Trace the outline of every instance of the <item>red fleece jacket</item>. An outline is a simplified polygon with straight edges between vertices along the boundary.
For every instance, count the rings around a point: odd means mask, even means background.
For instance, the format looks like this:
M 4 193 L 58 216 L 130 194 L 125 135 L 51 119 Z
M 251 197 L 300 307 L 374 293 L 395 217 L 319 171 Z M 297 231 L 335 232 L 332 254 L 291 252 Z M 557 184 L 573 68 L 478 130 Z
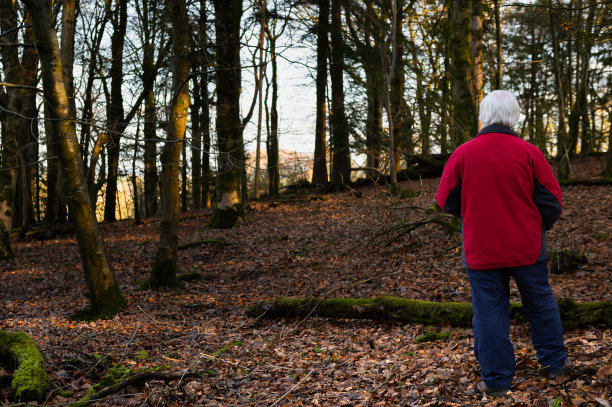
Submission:
M 535 146 L 521 139 L 510 128 L 494 125 L 485 128 L 472 140 L 458 147 L 445 165 L 436 199 L 441 208 L 461 218 L 463 231 L 463 252 L 465 265 L 471 269 L 478 270 L 492 269 L 530 265 L 547 258 L 545 239 L 545 233 L 561 215 L 562 203 L 560 187 L 542 152 Z

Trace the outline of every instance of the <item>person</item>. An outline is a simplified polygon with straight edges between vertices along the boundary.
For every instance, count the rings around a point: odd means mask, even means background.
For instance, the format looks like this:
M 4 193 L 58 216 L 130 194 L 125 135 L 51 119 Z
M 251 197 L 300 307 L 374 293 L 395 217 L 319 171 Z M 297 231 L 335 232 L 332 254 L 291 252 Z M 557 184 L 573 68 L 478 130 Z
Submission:
M 552 375 L 562 374 L 568 367 L 559 312 L 548 279 L 545 231 L 551 228 L 562 212 L 562 201 L 560 187 L 543 153 L 536 147 L 520 138 L 512 129 L 519 120 L 520 108 L 514 95 L 508 91 L 494 90 L 481 101 L 479 118 L 484 126 L 474 139 L 459 146 L 450 157 L 444 168 L 436 198 L 439 205 L 443 210 L 460 218 L 462 223 L 463 246 L 462 261 L 467 273 L 471 288 L 473 315 L 474 354 L 480 365 L 482 379 L 477 385 L 478 390 L 491 395 L 500 396 L 509 392 L 515 367 L 514 349 L 509 337 L 509 278 L 514 278 L 520 293 L 524 314 L 529 321 L 531 337 L 539 363 Z

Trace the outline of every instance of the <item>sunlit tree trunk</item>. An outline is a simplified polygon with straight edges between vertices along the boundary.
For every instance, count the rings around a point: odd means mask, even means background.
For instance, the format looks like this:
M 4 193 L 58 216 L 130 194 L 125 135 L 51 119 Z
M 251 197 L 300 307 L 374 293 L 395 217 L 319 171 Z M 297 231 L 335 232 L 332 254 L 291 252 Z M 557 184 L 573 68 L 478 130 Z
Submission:
M 64 82 L 69 100 L 73 116 L 76 117 L 76 107 L 74 91 L 73 67 L 74 63 L 75 36 L 76 26 L 76 19 L 78 4 L 78 0 L 63 0 L 62 7 L 62 31 L 60 47 L 61 56 L 64 78 Z
M 329 0 L 318 0 L 319 10 L 317 30 L 317 56 L 316 91 L 316 113 L 315 136 L 315 144 L 313 168 L 312 183 L 316 185 L 322 185 L 328 183 L 327 160 L 326 129 L 327 110 L 326 101 L 327 71 L 327 64 L 329 43 L 328 39 L 329 25 Z
M 167 136 L 161 159 L 162 165 L 162 216 L 160 232 L 160 241 L 156 254 L 155 262 L 148 282 L 151 287 L 176 285 L 178 234 L 179 210 L 180 193 L 179 188 L 179 178 L 180 160 L 189 109 L 189 73 L 190 67 L 189 50 L 189 28 L 185 0 L 170 0 L 169 5 L 170 16 L 173 35 L 172 40 L 173 56 L 172 65 L 173 69 L 171 113 L 168 121 Z
M 62 167 L 70 212 L 76 229 L 82 263 L 89 294 L 92 312 L 97 315 L 106 316 L 115 314 L 126 306 L 126 301 L 121 293 L 113 273 L 108 264 L 102 238 L 89 196 L 74 122 L 71 114 L 68 97 L 64 85 L 62 68 L 58 40 L 50 18 L 50 3 L 43 0 L 24 0 L 32 15 L 32 20 L 41 63 L 45 102 L 49 105 L 50 119 L 55 133 L 59 135 L 57 139 L 59 159 Z
M 258 101 L 258 111 L 256 145 L 256 152 L 254 178 L 254 191 L 253 191 L 255 199 L 260 199 L 260 181 L 261 159 L 261 140 L 263 111 L 263 94 L 262 90 L 263 78 L 265 73 L 264 54 L 264 41 L 267 28 L 267 20 L 266 15 L 267 13 L 266 0 L 259 0 L 258 2 L 260 17 L 260 29 L 258 45 L 259 49 L 259 71 L 257 83 L 259 96 Z
M 471 22 L 472 36 L 471 40 L 472 56 L 472 91 L 476 113 L 477 115 L 480 107 L 480 103 L 483 97 L 483 49 L 482 40 L 483 36 L 482 13 L 482 4 L 481 0 L 472 0 L 472 13 Z M 478 119 L 478 126 L 477 130 L 481 130 L 482 124 Z M 475 136 L 476 132 L 470 136 Z
M 240 195 L 240 189 L 243 160 L 242 125 L 239 114 L 240 108 L 239 104 L 241 83 L 240 42 L 240 22 L 242 14 L 242 0 L 214 0 L 215 14 L 215 26 L 217 42 L 216 47 L 218 71 L 216 75 L 217 83 L 217 107 L 216 120 L 218 151 L 217 189 L 221 199 L 216 207 L 208 227 L 213 228 L 230 228 L 243 219 L 244 215 Z
M 342 33 L 344 26 L 342 22 L 342 0 L 332 0 L 331 5 L 331 54 L 332 60 L 330 69 L 331 89 L 332 94 L 330 123 L 332 132 L 331 142 L 332 162 L 331 182 L 332 186 L 335 190 L 341 189 L 344 184 L 350 183 L 350 164 L 349 135 L 347 121 L 345 115 L 343 78 L 344 70 L 344 49 L 345 45 Z
M 203 55 L 201 82 L 201 96 L 202 110 L 200 118 L 200 130 L 202 134 L 202 163 L 201 168 L 202 198 L 202 208 L 209 208 L 211 205 L 211 199 L 210 182 L 211 178 L 210 161 L 210 150 L 211 146 L 210 127 L 210 112 L 208 86 L 209 77 L 208 72 L 210 64 L 208 58 L 208 41 L 207 24 L 206 1 L 200 0 L 200 16 L 199 23 L 200 41 L 202 45 Z

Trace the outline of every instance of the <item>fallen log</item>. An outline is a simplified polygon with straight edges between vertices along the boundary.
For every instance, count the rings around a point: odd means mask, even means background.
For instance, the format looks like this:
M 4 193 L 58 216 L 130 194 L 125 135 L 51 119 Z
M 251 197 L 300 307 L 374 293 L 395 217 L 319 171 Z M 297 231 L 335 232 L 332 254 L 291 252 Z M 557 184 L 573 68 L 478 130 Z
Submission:
M 608 185 L 612 185 L 612 178 L 596 178 L 592 179 L 577 179 L 559 180 L 560 185 L 566 186 L 569 185 L 595 186 Z
M 279 298 L 271 302 L 263 302 L 250 306 L 246 312 L 247 316 L 255 318 L 297 317 L 304 318 L 312 316 L 331 318 L 344 318 L 398 321 L 406 323 L 418 323 L 426 325 L 434 325 L 447 324 L 460 327 L 467 327 L 471 326 L 473 311 L 470 303 L 448 302 L 433 302 L 400 298 L 389 296 L 382 296 L 368 299 L 344 298 Z M 599 326 L 608 327 L 612 326 L 612 303 L 607 301 L 587 303 L 578 303 L 568 298 L 562 298 L 557 300 L 564 328 L 570 330 L 592 326 Z M 521 303 L 510 303 L 510 318 L 521 323 L 528 322 L 522 313 Z
M 0 362 L 14 369 L 11 385 L 13 399 L 23 402 L 37 401 L 42 402 L 50 387 L 50 383 L 46 371 L 43 357 L 36 343 L 30 336 L 23 332 L 12 332 L 0 330 Z

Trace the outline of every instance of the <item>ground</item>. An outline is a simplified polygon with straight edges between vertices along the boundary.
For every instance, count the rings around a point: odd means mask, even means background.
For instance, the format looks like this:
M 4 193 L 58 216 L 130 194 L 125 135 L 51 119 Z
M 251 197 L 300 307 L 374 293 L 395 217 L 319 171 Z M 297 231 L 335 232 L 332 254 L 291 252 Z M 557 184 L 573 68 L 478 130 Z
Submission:
M 126 221 L 103 225 L 107 253 L 130 307 L 113 319 L 88 323 L 68 320 L 69 315 L 87 306 L 87 292 L 74 236 L 68 235 L 44 241 L 26 240 L 13 244 L 17 259 L 0 262 L 0 329 L 27 332 L 38 342 L 55 386 L 67 391 L 50 396 L 45 405 L 65 405 L 82 397 L 115 363 L 133 369 L 154 368 L 169 372 L 212 370 L 218 375 L 169 382 L 154 381 L 141 388 L 130 388 L 96 405 L 309 406 L 373 406 L 377 405 L 420 406 L 510 405 L 523 406 L 608 406 L 612 364 L 612 330 L 600 328 L 566 332 L 566 344 L 577 369 L 572 376 L 549 380 L 541 374 L 530 343 L 528 326 L 513 323 L 511 330 L 518 364 L 511 394 L 502 398 L 488 398 L 474 390 L 480 374 L 472 352 L 471 330 L 444 326 L 433 327 L 361 320 L 328 320 L 316 318 L 284 320 L 247 319 L 245 306 L 280 296 L 369 297 L 385 294 L 434 301 L 470 301 L 469 284 L 460 264 L 459 239 L 438 225 L 427 225 L 385 247 L 388 235 L 372 241 L 371 237 L 383 227 L 423 216 L 409 207 L 424 208 L 432 204 L 439 179 L 403 182 L 400 187 L 417 191 L 416 198 L 391 199 L 377 186 L 327 195 L 296 196 L 292 199 L 265 200 L 246 206 L 246 222 L 230 230 L 212 230 L 205 228 L 212 211 L 186 212 L 180 226 L 180 244 L 208 240 L 179 252 L 179 273 L 196 272 L 203 278 L 186 282 L 184 287 L 176 290 L 145 290 L 141 288 L 153 264 L 159 233 L 159 218 L 148 219 L 143 226 Z M 611 267 L 612 209 L 611 186 L 563 186 L 565 209 L 561 219 L 548 234 L 550 249 L 573 249 L 585 254 L 589 262 L 573 273 L 550 276 L 555 295 L 582 301 L 612 301 Z M 594 176 L 602 163 L 591 160 L 573 163 L 574 176 Z M 416 344 L 415 338 L 429 331 L 452 332 L 449 339 Z M 10 385 L 2 377 L 11 372 L 0 370 L 0 403 L 9 404 Z M 519 300 L 513 285 L 512 300 Z

